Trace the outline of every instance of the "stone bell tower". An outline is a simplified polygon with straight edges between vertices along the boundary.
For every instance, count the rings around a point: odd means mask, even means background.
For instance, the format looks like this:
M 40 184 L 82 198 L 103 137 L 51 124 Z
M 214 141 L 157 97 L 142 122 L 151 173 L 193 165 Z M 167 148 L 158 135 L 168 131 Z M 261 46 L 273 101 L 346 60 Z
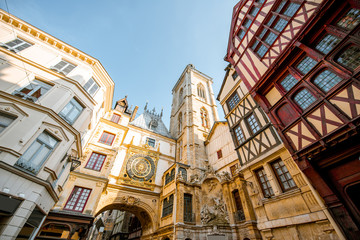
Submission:
M 204 169 L 206 164 L 207 159 L 204 144 L 203 144 L 214 122 L 219 120 L 216 104 L 212 87 L 213 79 L 199 71 L 191 64 L 188 64 L 172 90 L 173 99 L 172 104 L 172 108 L 170 124 L 170 133 L 177 141 L 177 162 L 188 165 L 193 169 Z

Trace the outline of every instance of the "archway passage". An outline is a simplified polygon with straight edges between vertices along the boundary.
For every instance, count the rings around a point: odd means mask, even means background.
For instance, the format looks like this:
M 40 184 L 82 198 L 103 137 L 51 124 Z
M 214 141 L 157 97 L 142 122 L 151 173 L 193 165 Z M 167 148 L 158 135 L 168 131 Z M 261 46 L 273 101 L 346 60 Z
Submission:
M 89 239 L 124 240 L 140 240 L 142 233 L 142 229 L 140 220 L 133 214 L 127 211 L 111 210 L 106 210 L 100 214 L 95 218 L 94 223 L 91 229 L 88 237 Z
M 146 210 L 136 205 L 131 205 L 115 203 L 104 207 L 96 214 L 93 226 L 88 236 L 91 237 L 88 239 L 98 239 L 121 240 L 140 240 L 141 236 L 151 234 L 153 230 L 153 223 L 152 219 Z M 101 235 L 101 239 L 97 237 Z

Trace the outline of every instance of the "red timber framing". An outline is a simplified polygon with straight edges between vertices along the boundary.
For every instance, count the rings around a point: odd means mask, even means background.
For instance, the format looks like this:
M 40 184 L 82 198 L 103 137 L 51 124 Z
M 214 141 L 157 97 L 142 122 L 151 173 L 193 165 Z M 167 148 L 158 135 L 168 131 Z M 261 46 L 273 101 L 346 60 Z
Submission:
M 247 69 L 242 67 L 241 61 L 246 57 L 243 51 L 236 62 L 234 56 L 236 52 L 232 45 L 233 25 L 231 29 L 227 60 L 233 64 L 242 80 L 248 82 L 247 87 L 254 98 L 267 114 L 290 152 L 300 168 L 306 175 L 323 198 L 334 218 L 349 239 L 357 239 L 360 233 L 360 163 L 360 13 L 360 1 L 351 0 L 343 1 L 331 0 L 322 2 L 311 16 L 302 15 L 303 26 L 294 34 L 287 34 L 288 44 L 280 46 L 280 51 L 273 53 L 272 61 L 266 61 L 278 41 L 268 48 L 268 53 L 259 59 L 267 68 L 260 77 L 247 73 Z M 307 1 L 296 1 L 301 5 L 293 21 L 298 21 L 299 15 Z M 271 10 L 263 22 L 265 24 L 269 18 Z M 249 47 L 255 41 L 251 38 Z M 282 1 L 276 1 L 275 7 Z M 277 37 L 282 38 L 283 31 Z M 247 4 L 242 0 L 242 7 Z M 254 78 L 251 83 L 249 76 Z M 263 28 L 260 23 L 259 29 Z M 271 99 L 275 96 L 277 100 Z

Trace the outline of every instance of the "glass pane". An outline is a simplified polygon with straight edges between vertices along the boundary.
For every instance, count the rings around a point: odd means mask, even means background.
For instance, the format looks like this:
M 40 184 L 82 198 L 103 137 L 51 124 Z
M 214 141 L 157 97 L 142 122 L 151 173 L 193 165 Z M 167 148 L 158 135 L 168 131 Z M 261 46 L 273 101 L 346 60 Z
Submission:
M 264 41 L 270 45 L 272 45 L 276 39 L 277 37 L 277 35 L 272 32 L 269 31 L 269 33 L 266 37 Z
M 80 110 L 76 108 L 73 108 L 71 112 L 67 115 L 67 119 L 72 123 L 74 122 L 79 115 L 80 114 Z
M 317 64 L 317 61 L 309 57 L 306 57 L 296 66 L 299 71 L 305 75 L 307 73 Z
M 32 160 L 31 159 L 37 151 L 41 148 L 41 144 L 39 142 L 35 141 L 26 151 L 21 157 L 21 159 L 25 160 L 26 161 Z
M 40 147 L 40 151 L 38 151 L 36 156 L 32 160 L 32 164 L 35 166 L 39 166 L 46 158 L 50 152 L 51 150 L 48 148 L 44 146 L 41 149 Z
M 316 46 L 315 48 L 321 52 L 325 54 L 328 54 L 334 47 L 334 46 L 340 42 L 340 39 L 332 35 L 328 34 L 326 34 Z
M 294 98 L 294 99 L 303 110 L 307 108 L 309 106 L 316 100 L 315 98 L 308 90 L 304 89 L 299 92 L 298 92 Z
M 95 83 L 91 88 L 89 91 L 89 93 L 92 97 L 97 90 L 98 90 L 99 86 Z
M 265 24 L 270 27 L 271 25 L 274 21 L 276 17 L 276 15 L 272 15 L 272 17 L 268 20 L 269 21 Z
M 281 18 L 279 18 L 274 27 L 274 29 L 280 32 L 284 29 L 288 22 L 285 20 Z
M 286 8 L 286 9 L 283 14 L 287 16 L 292 17 L 296 12 L 300 6 L 299 4 L 294 3 L 290 3 Z
M 276 12 L 280 12 L 283 7 L 286 3 L 288 1 L 282 1 L 278 7 L 275 11 Z
M 342 80 L 340 77 L 328 70 L 326 70 L 322 72 L 314 79 L 314 84 L 315 84 L 325 92 L 327 92 L 334 86 Z
M 238 34 L 238 36 L 241 40 L 245 35 L 245 32 L 242 30 L 240 30 Z
M 42 142 L 49 146 L 53 148 L 57 143 L 58 141 L 53 137 L 47 133 L 45 132 L 43 132 L 43 133 L 39 135 L 38 139 Z
M 269 49 L 265 46 L 263 45 L 262 44 L 256 52 L 260 55 L 258 56 L 263 57 L 267 51 Z
M 355 70 L 360 64 L 360 48 L 356 46 L 352 46 L 343 51 L 343 53 L 335 60 L 339 63 L 352 70 Z
M 69 115 L 69 113 L 74 106 L 73 105 L 70 101 L 64 108 L 61 112 L 61 115 L 66 116 L 68 113 Z
M 346 14 L 337 24 L 337 25 L 346 29 L 351 30 L 357 26 L 359 24 L 360 20 L 360 10 L 358 9 L 350 9 Z
M 255 7 L 253 7 L 250 12 L 250 15 L 254 17 L 255 17 L 258 12 L 259 12 L 259 8 Z
M 289 74 L 280 82 L 282 83 L 280 83 L 283 88 L 287 91 L 288 91 L 298 82 L 296 78 L 295 78 L 290 74 Z

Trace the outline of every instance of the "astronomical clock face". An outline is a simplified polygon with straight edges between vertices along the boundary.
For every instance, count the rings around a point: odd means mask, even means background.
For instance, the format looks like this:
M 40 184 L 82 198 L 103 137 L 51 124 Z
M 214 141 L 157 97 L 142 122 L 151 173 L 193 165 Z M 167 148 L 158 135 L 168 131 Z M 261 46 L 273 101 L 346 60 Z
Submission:
M 128 159 L 126 167 L 126 170 L 129 177 L 134 180 L 147 181 L 151 179 L 151 178 L 154 174 L 155 168 L 155 164 L 152 158 L 146 155 L 142 154 L 135 154 Z

